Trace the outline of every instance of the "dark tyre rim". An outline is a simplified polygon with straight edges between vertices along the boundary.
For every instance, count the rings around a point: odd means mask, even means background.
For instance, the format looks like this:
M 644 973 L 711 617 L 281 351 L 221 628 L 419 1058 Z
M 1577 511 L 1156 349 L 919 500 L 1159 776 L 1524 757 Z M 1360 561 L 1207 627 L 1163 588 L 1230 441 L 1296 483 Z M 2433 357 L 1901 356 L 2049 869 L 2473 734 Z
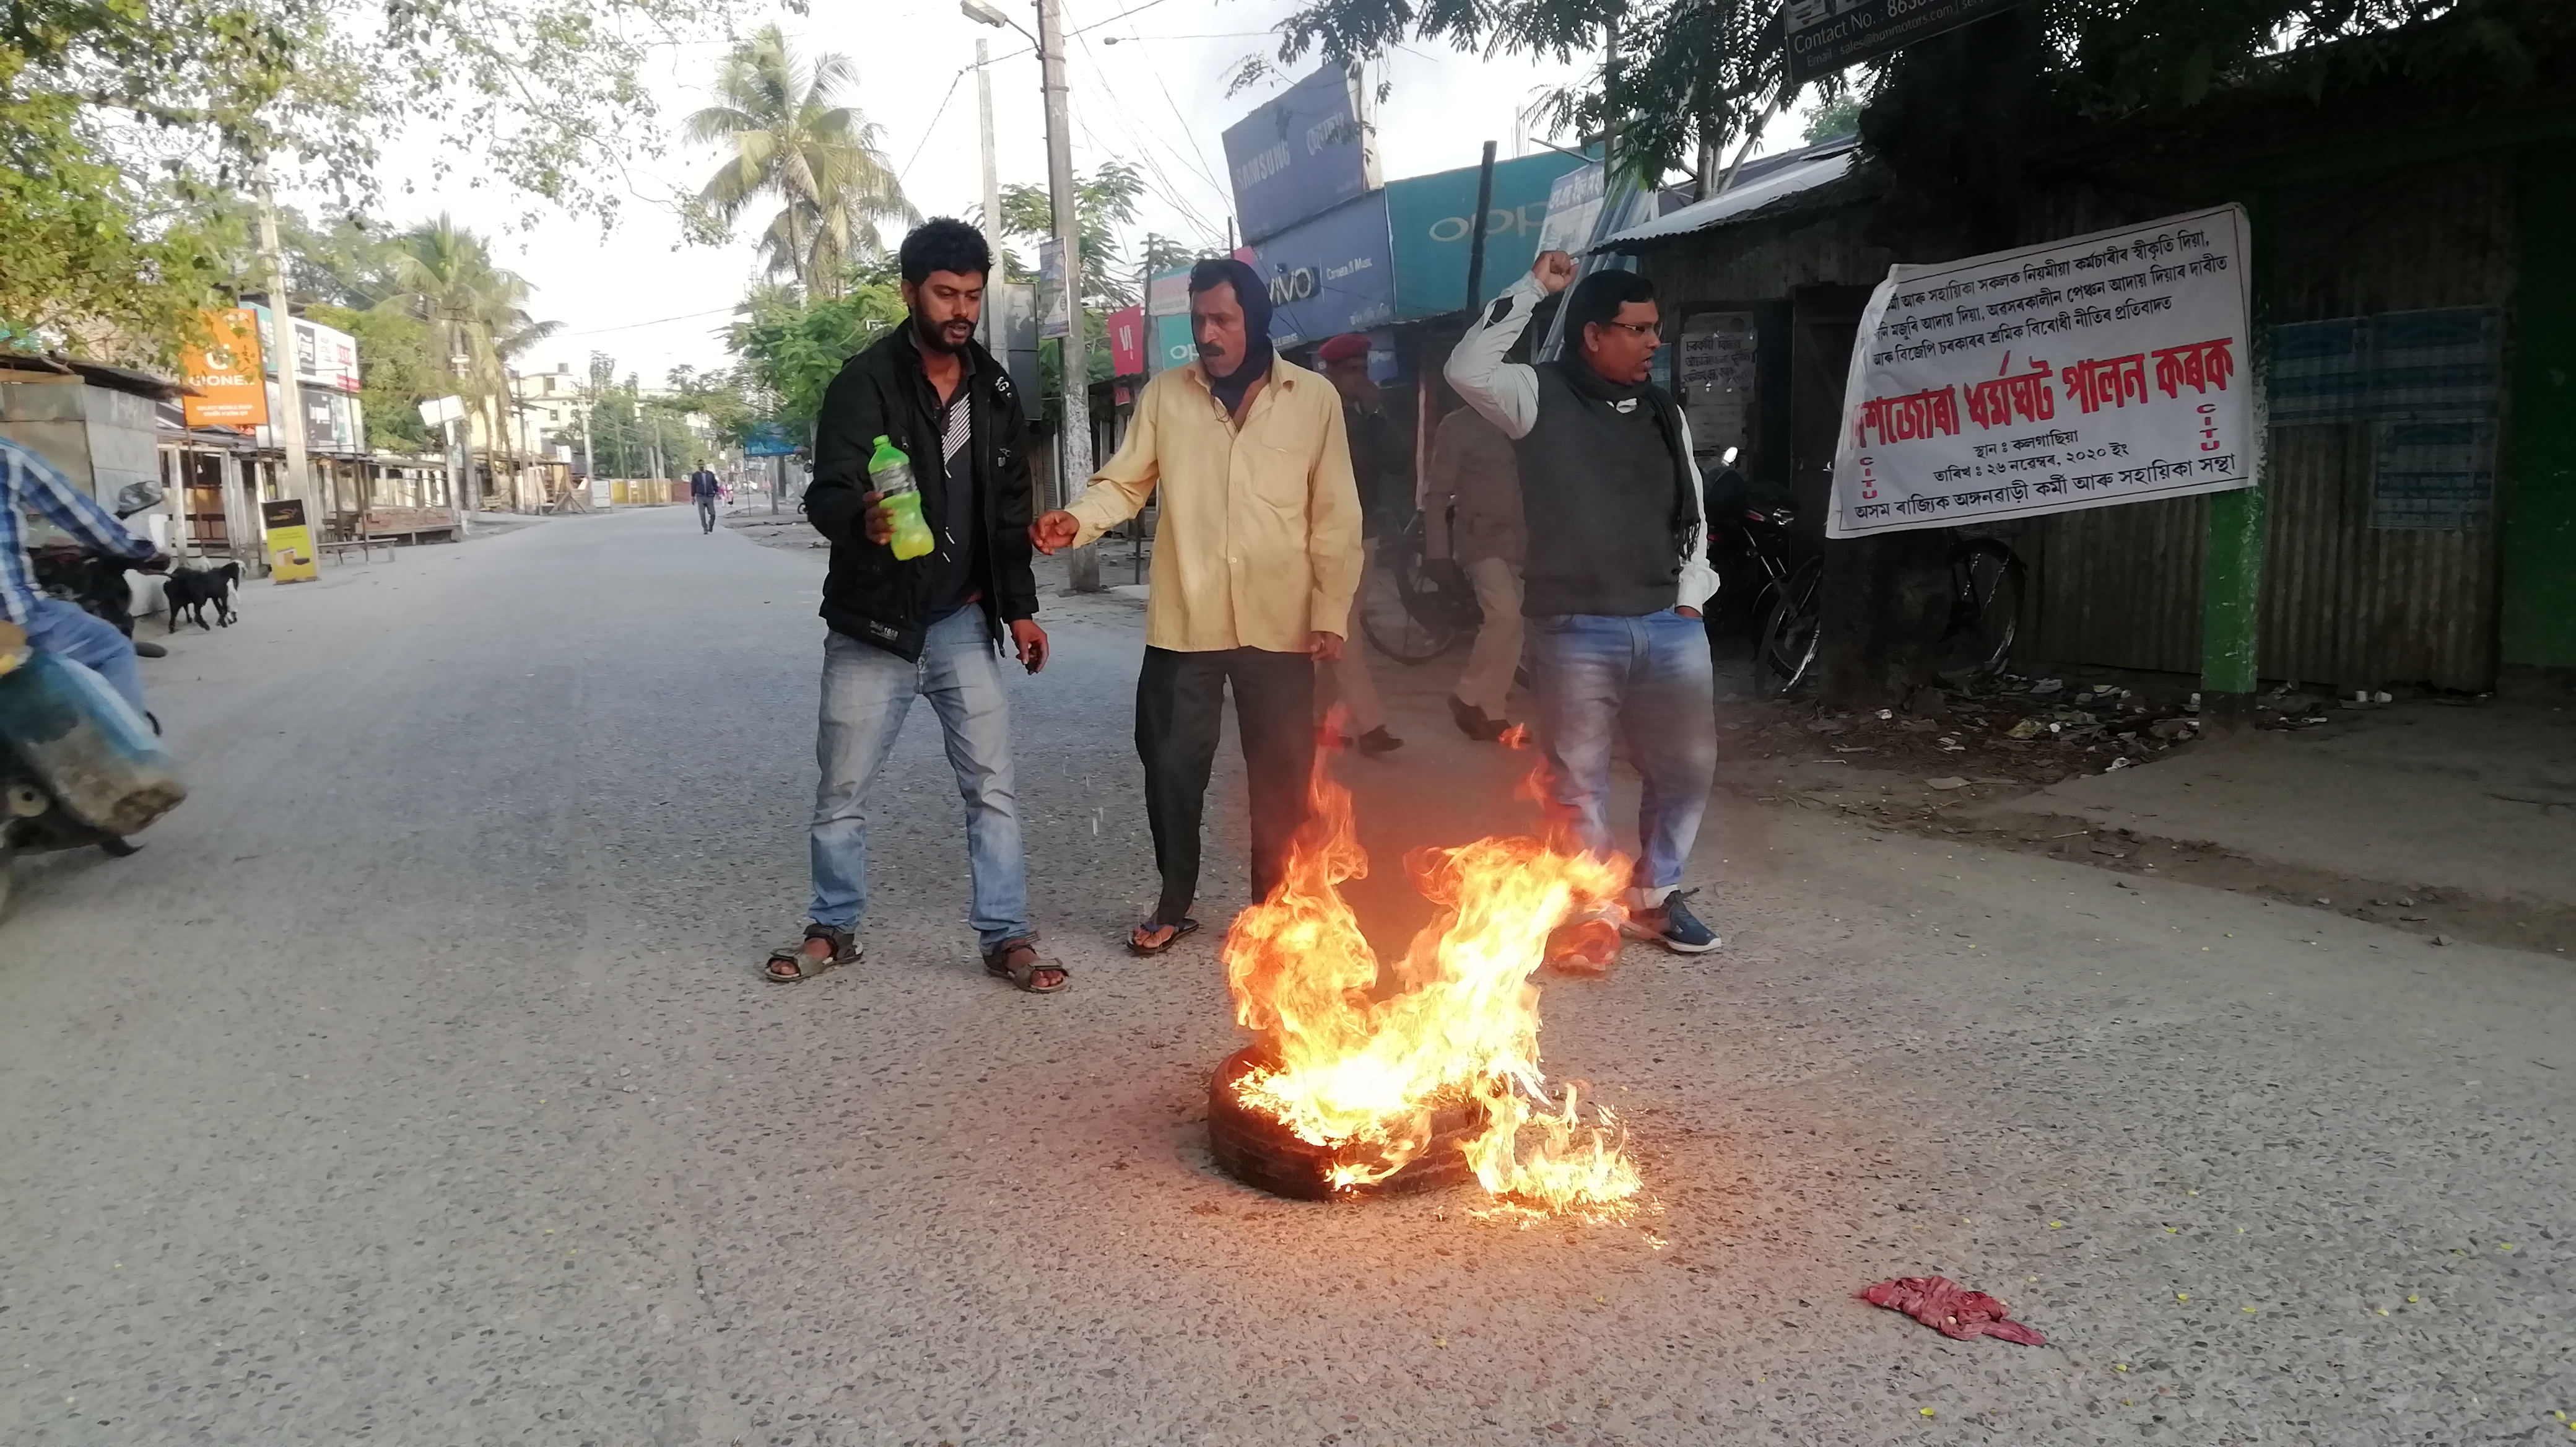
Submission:
M 1216 1072 L 1210 1084 L 1209 1134 L 1211 1149 L 1219 1166 L 1235 1179 L 1275 1195 L 1299 1200 L 1340 1200 L 1412 1194 L 1466 1184 L 1475 1177 L 1461 1147 L 1485 1125 L 1482 1109 L 1463 1099 L 1434 1111 L 1431 1142 L 1393 1175 L 1366 1187 L 1338 1188 L 1330 1178 L 1335 1166 L 1381 1160 L 1368 1146 L 1323 1146 L 1298 1138 L 1275 1118 L 1246 1106 L 1236 1093 L 1236 1082 L 1269 1062 L 1260 1047 L 1253 1045 L 1230 1057 Z

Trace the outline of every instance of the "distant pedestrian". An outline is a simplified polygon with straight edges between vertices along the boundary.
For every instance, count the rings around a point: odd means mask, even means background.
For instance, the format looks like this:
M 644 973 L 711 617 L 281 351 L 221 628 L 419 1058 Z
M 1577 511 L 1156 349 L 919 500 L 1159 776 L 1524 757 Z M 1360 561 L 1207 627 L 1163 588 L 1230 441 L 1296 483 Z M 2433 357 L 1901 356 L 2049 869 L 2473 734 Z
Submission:
M 1354 641 L 1329 668 L 1355 744 L 1363 754 L 1379 755 L 1401 747 L 1403 740 L 1391 734 L 1360 639 L 1360 614 L 1369 593 L 1375 553 L 1385 539 L 1401 532 L 1415 507 L 1410 443 L 1387 414 L 1379 386 L 1368 374 L 1368 337 L 1352 332 L 1329 339 L 1318 348 L 1315 357 L 1342 400 L 1355 487 L 1360 500 L 1364 535 L 1361 572 L 1345 637 Z
M 1551 251 L 1484 313 L 1451 354 L 1446 376 L 1465 399 L 1515 443 L 1525 520 L 1524 600 L 1537 722 L 1554 798 L 1588 850 L 1610 853 L 1610 765 L 1614 740 L 1624 737 L 1643 782 L 1636 858 L 1622 928 L 1684 954 L 1714 949 L 1719 938 L 1691 913 L 1678 886 L 1707 805 L 1716 761 L 1711 664 L 1699 610 L 1717 584 L 1707 560 L 1701 485 L 1681 409 L 1649 380 L 1661 321 L 1653 284 L 1635 273 L 1605 269 L 1581 281 L 1565 305 L 1563 357 L 1538 367 L 1504 360 L 1542 298 L 1567 288 L 1576 270 L 1568 254 Z
M 1448 704 L 1458 725 L 1472 740 L 1498 740 L 1510 726 L 1505 707 L 1523 651 L 1522 562 L 1525 540 L 1517 461 L 1513 441 L 1471 406 L 1460 405 L 1443 418 L 1434 433 L 1426 491 L 1426 508 L 1454 511 L 1450 532 L 1451 554 L 1471 580 L 1483 620 Z
M 970 912 L 986 970 L 1033 994 L 1060 991 L 1070 979 L 1061 965 L 1041 954 L 1029 913 L 1026 863 L 998 651 L 1006 632 L 1025 670 L 1034 675 L 1049 658 L 1030 561 L 1030 488 L 1023 413 L 1005 368 L 973 339 L 992 259 L 977 229 L 940 217 L 912 230 L 897 252 L 907 322 L 846 363 L 825 394 L 806 512 L 832 547 L 820 614 L 828 622 L 817 751 L 821 773 L 811 831 L 812 918 L 801 947 L 774 952 L 766 969 L 772 981 L 795 982 L 860 956 L 853 934 L 866 906 L 867 807 L 874 778 L 892 748 L 914 696 L 925 697 L 937 716 L 967 815 Z M 869 481 L 869 460 L 880 438 L 907 453 L 934 548 L 906 561 L 892 555 L 895 519 Z
M 1137 512 L 1160 487 L 1160 514 L 1146 620 L 1147 646 L 1138 681 L 1135 729 L 1161 886 L 1156 910 L 1130 932 L 1131 952 L 1158 955 L 1199 926 L 1189 917 L 1199 880 L 1204 799 L 1220 734 L 1224 691 L 1232 687 L 1250 787 L 1252 895 L 1265 899 L 1281 880 L 1292 835 L 1307 816 L 1315 665 L 1341 656 L 1361 565 L 1361 521 L 1339 399 L 1325 379 L 1272 353 L 1268 291 L 1249 264 L 1214 258 L 1193 267 L 1188 286 L 1197 360 L 1154 376 L 1138 399 L 1126 440 L 1071 508 L 1047 513 L 1031 531 L 1046 552 L 1086 543 Z
M 704 533 L 712 534 L 716 525 L 716 506 L 722 491 L 720 479 L 702 461 L 689 478 L 691 493 Z

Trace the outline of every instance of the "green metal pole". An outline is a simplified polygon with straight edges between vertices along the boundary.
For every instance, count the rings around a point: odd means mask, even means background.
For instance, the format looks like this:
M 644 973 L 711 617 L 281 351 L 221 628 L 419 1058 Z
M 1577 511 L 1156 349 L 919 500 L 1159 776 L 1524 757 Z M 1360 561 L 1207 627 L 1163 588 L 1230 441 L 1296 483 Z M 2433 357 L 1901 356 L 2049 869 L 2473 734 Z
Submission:
M 2534 146 L 2520 156 L 2520 275 L 2511 325 L 2513 360 L 2498 514 L 2501 579 L 2499 649 L 2503 688 L 2546 690 L 2553 699 L 2576 685 L 2576 278 L 2549 256 L 2563 256 L 2568 237 L 2576 234 L 2576 164 L 2561 146 Z
M 2211 495 L 2208 501 L 2202 631 L 2202 717 L 2205 729 L 2222 730 L 2250 724 L 2257 690 L 2269 453 L 2267 389 L 2270 362 L 2271 248 L 2264 193 L 2256 191 L 2247 202 L 2251 279 L 2248 374 L 2254 385 L 2251 486 Z

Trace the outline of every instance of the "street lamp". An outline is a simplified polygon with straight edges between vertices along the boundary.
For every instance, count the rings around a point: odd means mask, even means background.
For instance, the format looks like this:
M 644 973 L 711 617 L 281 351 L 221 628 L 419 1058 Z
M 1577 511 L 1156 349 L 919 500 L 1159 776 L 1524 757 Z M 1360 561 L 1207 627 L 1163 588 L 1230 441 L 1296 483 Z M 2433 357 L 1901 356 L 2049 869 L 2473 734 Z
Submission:
M 1059 504 L 1068 504 L 1080 494 L 1093 464 L 1088 409 L 1088 354 L 1081 304 L 1079 233 L 1075 189 L 1070 156 L 1068 95 L 1059 0 L 1038 0 L 1038 33 L 1031 37 L 1040 58 L 1047 134 L 1049 182 L 1068 324 L 1061 353 Z M 1069 580 L 1077 591 L 1099 591 L 1098 556 L 1086 546 L 1068 557 Z M 988 0 L 960 0 L 961 13 L 978 24 L 1026 30 Z M 987 179 L 987 226 L 992 226 L 997 193 Z
M 961 0 L 960 10 L 969 19 L 993 28 L 1007 27 L 1021 30 L 1024 35 L 1029 34 L 1006 14 L 987 0 Z

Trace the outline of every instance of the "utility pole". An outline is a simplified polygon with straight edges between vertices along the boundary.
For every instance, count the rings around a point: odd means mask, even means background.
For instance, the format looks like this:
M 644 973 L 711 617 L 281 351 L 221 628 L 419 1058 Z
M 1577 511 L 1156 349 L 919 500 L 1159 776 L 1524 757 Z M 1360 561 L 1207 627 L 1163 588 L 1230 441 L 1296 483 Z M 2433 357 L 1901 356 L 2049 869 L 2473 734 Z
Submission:
M 271 335 L 266 342 L 279 379 L 279 402 L 271 418 L 272 431 L 284 453 L 284 474 L 279 483 L 280 496 L 304 501 L 309 495 L 309 477 L 300 389 L 299 367 L 289 312 L 289 286 L 270 184 L 263 164 L 258 181 L 261 245 L 269 276 Z M 318 530 L 324 520 L 308 516 L 307 524 Z
M 459 418 L 448 423 L 451 454 L 451 503 L 457 511 L 459 540 L 470 536 L 472 517 L 479 507 L 479 480 L 475 474 L 471 454 L 471 429 L 461 412 Z M 458 395 L 461 399 L 470 394 L 470 389 L 462 384 L 468 379 L 471 357 L 464 351 L 463 320 L 456 312 L 443 312 L 446 324 L 451 372 L 459 381 Z
M 446 468 L 450 503 L 457 513 L 459 541 L 470 534 L 470 520 L 473 510 L 465 500 L 464 490 L 466 482 L 462 456 L 462 443 L 459 433 L 462 417 L 452 417 L 443 424 L 446 447 Z
M 1069 89 L 1066 75 L 1060 0 L 1037 0 L 1039 29 L 1031 38 L 1040 58 L 1047 133 L 1049 181 L 1055 236 L 1068 315 L 1068 329 L 1060 350 L 1062 393 L 1059 409 L 1060 428 L 1058 506 L 1068 504 L 1081 493 L 1093 465 L 1088 409 L 1088 348 L 1083 316 L 1077 199 L 1070 155 Z M 1100 590 L 1098 557 L 1089 546 L 1068 554 L 1069 577 L 1076 592 Z M 988 0 L 960 0 L 961 13 L 980 24 L 1025 30 Z M 999 199 L 988 182 L 988 227 Z
M 1004 243 L 999 214 L 999 193 L 988 41 L 979 37 L 976 47 L 982 179 L 982 232 L 992 260 L 981 316 L 984 346 L 999 357 L 1007 348 L 1007 339 L 1003 334 L 999 302 L 1005 278 Z
M 596 465 L 592 448 L 591 419 L 592 405 L 589 388 L 585 387 L 581 394 L 582 399 L 579 412 L 584 465 L 585 483 L 596 496 Z
M 1067 83 L 1060 0 L 1038 0 L 1039 44 L 1048 148 L 1049 181 L 1068 323 L 1060 354 L 1063 392 L 1059 413 L 1062 428 L 1059 505 L 1068 505 L 1082 494 L 1093 464 L 1088 408 L 1088 349 L 1084 315 L 1077 196 L 1070 154 L 1069 87 Z M 1101 589 L 1098 557 L 1087 545 L 1070 553 L 1067 566 L 1073 590 L 1093 593 Z

